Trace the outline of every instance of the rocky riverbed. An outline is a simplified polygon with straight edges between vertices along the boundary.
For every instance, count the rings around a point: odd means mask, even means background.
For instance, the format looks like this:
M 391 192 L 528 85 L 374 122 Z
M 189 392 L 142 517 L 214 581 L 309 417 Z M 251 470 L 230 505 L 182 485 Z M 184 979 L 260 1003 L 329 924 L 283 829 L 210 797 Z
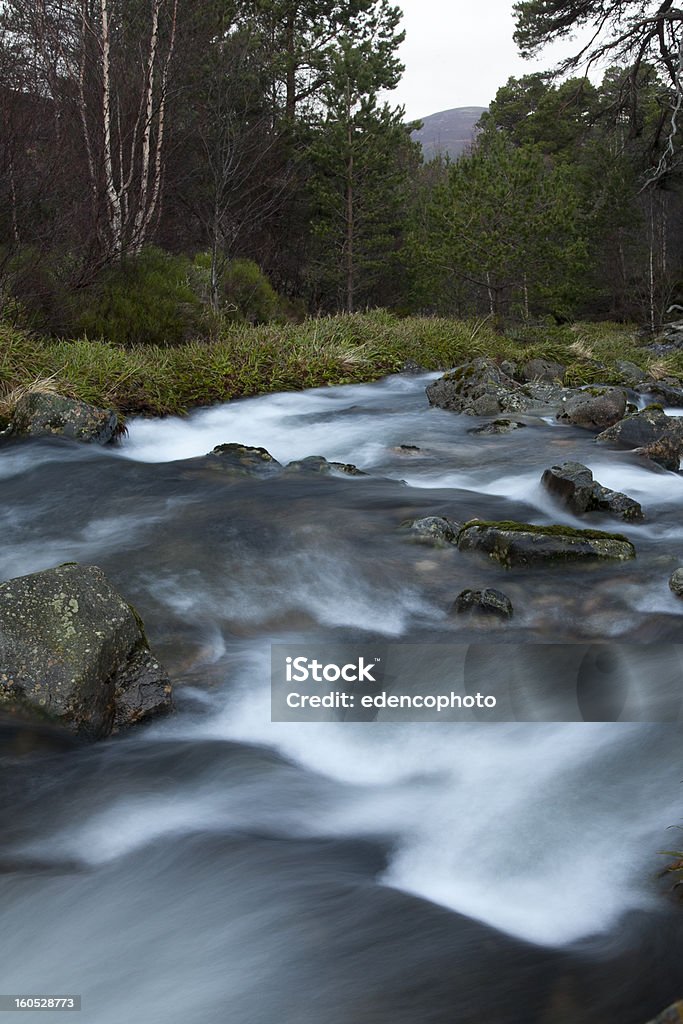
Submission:
M 176 711 L 92 745 L 71 728 L 14 721 L 9 701 L 0 720 L 0 804 L 5 825 L 0 841 L 0 889 L 6 932 L 16 937 L 2 957 L 6 991 L 82 991 L 85 1021 L 238 1021 L 251 1024 L 384 1024 L 470 1020 L 642 1024 L 681 995 L 683 913 L 657 877 L 680 815 L 681 725 L 596 721 L 433 724 L 270 723 L 269 650 L 273 640 L 402 642 L 490 644 L 486 671 L 503 671 L 505 643 L 672 645 L 679 643 L 683 604 L 670 577 L 683 563 L 682 478 L 648 447 L 666 442 L 669 466 L 678 449 L 678 387 L 631 379 L 620 387 L 564 388 L 557 368 L 478 365 L 446 409 L 429 400 L 445 390 L 436 375 L 396 376 L 378 384 L 269 396 L 196 412 L 186 420 L 134 420 L 118 445 L 83 444 L 49 431 L 12 431 L 0 451 L 4 501 L 0 574 L 16 608 L 35 573 L 55 615 L 96 582 L 122 616 L 103 615 L 123 668 L 143 650 L 166 712 L 172 683 Z M 103 670 L 107 723 L 126 689 Z M 122 611 L 132 603 L 145 627 Z

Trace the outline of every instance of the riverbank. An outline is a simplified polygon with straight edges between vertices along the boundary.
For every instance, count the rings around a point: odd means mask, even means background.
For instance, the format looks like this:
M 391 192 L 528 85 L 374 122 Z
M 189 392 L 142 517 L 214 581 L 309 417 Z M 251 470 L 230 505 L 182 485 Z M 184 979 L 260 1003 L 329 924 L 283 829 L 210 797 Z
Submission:
M 443 370 L 478 355 L 522 361 L 534 358 L 554 359 L 566 366 L 565 384 L 622 383 L 624 377 L 615 364 L 628 359 L 655 376 L 683 376 L 683 352 L 676 351 L 663 357 L 649 350 L 634 326 L 609 323 L 583 323 L 554 326 L 519 326 L 500 333 L 489 321 L 464 321 L 436 318 L 398 318 L 382 310 L 366 313 L 305 320 L 302 324 L 230 325 L 215 341 L 196 341 L 173 347 L 142 346 L 126 348 L 87 338 L 52 341 L 0 324 L 0 417 L 8 416 L 18 395 L 28 388 L 51 389 L 102 407 L 113 407 L 122 414 L 183 415 L 191 409 L 247 396 L 349 383 L 368 383 L 413 364 L 428 370 Z

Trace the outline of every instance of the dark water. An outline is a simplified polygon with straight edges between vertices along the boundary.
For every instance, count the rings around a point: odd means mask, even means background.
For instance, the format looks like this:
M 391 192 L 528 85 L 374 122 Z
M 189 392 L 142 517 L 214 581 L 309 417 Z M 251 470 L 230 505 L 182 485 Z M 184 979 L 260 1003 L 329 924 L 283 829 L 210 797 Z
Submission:
M 239 1024 L 347 1024 L 643 1022 L 683 992 L 683 913 L 656 877 L 682 816 L 683 747 L 680 726 L 618 723 L 271 724 L 268 649 L 274 639 L 398 639 L 415 643 L 621 640 L 633 644 L 680 643 L 682 609 L 666 586 L 671 570 L 683 562 L 682 477 L 645 470 L 630 454 L 598 450 L 588 434 L 537 419 L 508 437 L 469 436 L 473 420 L 426 408 L 423 379 L 394 378 L 381 384 L 261 398 L 197 413 L 187 421 L 137 422 L 119 452 L 36 442 L 3 449 L 0 576 L 6 578 L 72 560 L 99 564 L 142 614 L 153 646 L 176 682 L 179 711 L 174 718 L 99 746 L 0 761 L 0 992 L 83 994 L 82 1024 L 228 1022 Z M 640 499 L 648 522 L 624 530 L 638 545 L 635 563 L 508 573 L 502 579 L 517 612 L 511 625 L 482 627 L 447 617 L 448 605 L 464 586 L 501 585 L 501 569 L 470 556 L 408 544 L 395 528 L 419 514 L 578 523 L 554 507 L 538 485 L 543 468 L 569 457 L 588 463 L 601 482 Z M 315 454 L 361 466 L 371 477 L 233 480 L 184 461 L 229 441 L 263 445 L 282 462 Z M 396 450 L 400 444 L 420 446 L 411 456 Z

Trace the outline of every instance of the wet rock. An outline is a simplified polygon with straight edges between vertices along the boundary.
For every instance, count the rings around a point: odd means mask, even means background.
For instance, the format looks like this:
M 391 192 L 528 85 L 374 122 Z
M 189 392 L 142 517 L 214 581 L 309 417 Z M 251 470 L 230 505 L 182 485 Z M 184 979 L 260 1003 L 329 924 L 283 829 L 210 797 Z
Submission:
M 525 423 L 518 421 L 506 419 L 497 419 L 481 426 L 467 431 L 471 434 L 488 435 L 496 435 L 507 434 L 517 429 L 526 427 Z
M 682 1024 L 683 1020 L 683 1000 L 673 1004 L 652 1020 L 647 1024 Z
M 318 456 L 310 456 L 303 459 L 288 463 L 284 471 L 289 474 L 300 473 L 327 475 L 333 472 L 337 472 L 352 476 L 364 476 L 368 475 L 352 464 L 344 464 L 336 462 L 328 462 L 324 457 Z
M 634 449 L 634 453 L 643 456 L 656 465 L 670 471 L 678 472 L 680 467 L 681 453 L 681 443 L 666 437 L 647 445 Z
M 438 547 L 442 547 L 455 544 L 457 540 L 457 536 L 461 525 L 446 517 L 430 516 L 404 523 L 402 526 L 411 540 L 432 545 Z
M 430 405 L 460 413 L 471 415 L 494 416 L 502 412 L 527 410 L 533 403 L 521 385 L 505 374 L 502 369 L 489 359 L 477 358 L 451 371 L 427 386 L 426 391 Z
M 670 417 L 658 406 L 648 406 L 644 410 L 631 414 L 599 434 L 595 440 L 600 443 L 609 443 L 625 447 L 642 449 L 664 439 L 671 444 L 662 448 L 662 457 L 671 461 L 674 448 L 679 454 L 683 446 L 683 417 Z M 647 456 L 656 461 L 657 449 L 652 449 L 653 454 Z
M 632 543 L 620 535 L 591 530 L 577 530 L 561 525 L 542 526 L 513 522 L 489 522 L 474 520 L 465 524 L 459 534 L 457 542 L 460 551 L 480 551 L 505 567 L 534 565 L 546 562 L 598 560 L 627 560 L 635 557 L 635 549 Z
M 669 580 L 669 588 L 679 597 L 683 597 L 683 568 L 677 568 L 672 574 Z
M 668 405 L 678 407 L 683 407 L 683 390 L 677 382 L 657 381 L 650 381 L 652 382 L 642 384 L 635 388 L 640 394 L 650 395 L 660 399 Z
M 607 387 L 590 387 L 568 397 L 556 415 L 558 420 L 587 429 L 603 430 L 621 420 L 626 410 L 627 395 L 622 389 Z
M 531 359 L 521 366 L 516 376 L 522 381 L 527 382 L 538 382 L 547 383 L 562 382 L 566 367 L 559 363 L 551 360 L 541 359 Z
M 513 616 L 513 607 L 509 598 L 501 591 L 490 587 L 480 591 L 475 591 L 468 589 L 462 591 L 456 598 L 450 610 L 450 614 L 477 613 L 496 616 L 507 620 Z
M 99 567 L 70 563 L 42 572 L 9 580 L 0 586 L 0 710 L 39 722 L 58 724 L 88 739 L 102 738 L 111 732 L 172 709 L 172 688 L 166 672 L 151 654 L 139 615 L 121 598 Z
M 240 476 L 255 476 L 260 477 L 271 476 L 283 470 L 281 465 L 265 448 L 248 446 L 236 443 L 218 445 L 204 460 L 205 464 L 217 469 L 229 475 Z
M 120 431 L 117 415 L 112 409 L 103 410 L 83 402 L 52 393 L 35 392 L 27 394 L 20 398 L 12 411 L 10 424 L 6 432 L 8 436 L 23 437 L 59 436 L 83 442 L 106 444 L 113 440 Z
M 541 481 L 548 491 L 558 498 L 577 516 L 590 511 L 598 511 L 605 512 L 627 521 L 641 521 L 644 517 L 640 504 L 628 496 L 605 487 L 594 480 L 591 469 L 577 462 L 569 461 L 545 470 L 542 476 Z
M 576 515 L 580 515 L 588 511 L 592 505 L 594 480 L 592 472 L 584 465 L 573 461 L 569 461 L 545 470 L 541 478 L 542 485 L 558 498 Z

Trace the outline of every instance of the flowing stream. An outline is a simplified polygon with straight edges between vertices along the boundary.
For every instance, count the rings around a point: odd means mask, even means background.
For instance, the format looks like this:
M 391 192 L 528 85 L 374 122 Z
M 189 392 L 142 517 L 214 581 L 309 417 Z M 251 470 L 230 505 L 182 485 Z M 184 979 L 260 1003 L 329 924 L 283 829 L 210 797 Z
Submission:
M 500 672 L 505 672 L 505 642 L 680 643 L 683 608 L 668 591 L 669 573 L 683 561 L 683 476 L 647 469 L 634 455 L 597 448 L 588 432 L 525 415 L 526 428 L 494 438 L 468 433 L 478 421 L 428 407 L 423 388 L 433 376 L 396 376 L 375 384 L 260 397 L 196 412 L 187 419 L 135 420 L 123 445 L 110 450 L 51 441 L 15 443 L 1 451 L 1 579 L 71 561 L 99 564 L 142 615 L 153 648 L 174 679 L 178 709 L 174 716 L 92 747 L 0 761 L 0 990 L 4 993 L 82 993 L 82 1024 L 591 1024 L 642 1024 L 683 993 L 683 910 L 657 877 L 682 817 L 683 745 L 679 723 L 270 723 L 270 643 L 283 640 L 399 640 L 422 644 L 490 640 L 501 645 Z M 586 462 L 600 482 L 641 500 L 647 522 L 622 529 L 637 545 L 635 562 L 509 571 L 474 556 L 409 543 L 398 528 L 404 520 L 428 514 L 616 528 L 597 514 L 578 521 L 554 505 L 539 483 L 543 469 L 566 458 Z M 270 479 L 231 479 L 192 460 L 225 441 L 264 446 L 282 463 L 312 455 L 357 465 L 367 477 L 287 475 Z M 463 587 L 501 586 L 514 602 L 515 618 L 503 627 L 448 616 L 449 604 Z

